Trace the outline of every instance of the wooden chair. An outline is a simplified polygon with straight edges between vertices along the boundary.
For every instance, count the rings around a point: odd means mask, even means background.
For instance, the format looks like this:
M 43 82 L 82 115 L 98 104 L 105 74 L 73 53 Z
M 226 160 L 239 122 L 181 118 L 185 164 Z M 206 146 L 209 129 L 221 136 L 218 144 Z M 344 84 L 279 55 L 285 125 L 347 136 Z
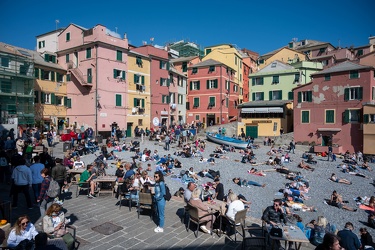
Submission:
M 202 219 L 207 217 L 210 216 L 211 216 L 211 220 L 213 220 L 213 217 L 214 213 L 210 213 L 206 214 L 203 216 L 199 217 L 198 214 L 198 208 L 188 205 L 189 209 L 188 207 L 189 218 L 187 226 L 187 231 L 189 230 L 190 226 L 190 221 L 191 221 L 196 224 L 197 224 L 197 229 L 194 233 L 195 236 L 198 237 L 199 227 L 200 229 L 200 224 L 203 222 L 208 222 L 206 221 L 202 221 Z M 212 235 L 212 227 L 210 230 Z
M 129 211 L 131 211 L 132 206 L 132 202 L 135 201 L 137 202 L 139 200 L 135 200 L 131 198 L 131 192 L 128 192 L 124 193 L 120 193 L 119 196 L 120 201 L 119 204 L 119 209 L 121 209 L 122 203 L 123 199 L 124 200 L 128 201 L 129 207 Z
M 79 195 L 81 190 L 83 190 L 87 192 L 88 194 L 89 192 L 90 186 L 89 182 L 86 182 L 82 183 L 77 183 L 76 196 L 77 198 Z
M 245 225 L 245 222 L 247 209 L 244 209 L 239 211 L 235 214 L 235 218 L 234 220 L 230 219 L 232 218 L 226 217 L 228 219 L 229 223 L 229 227 L 233 229 L 234 229 L 235 233 L 235 242 L 237 242 L 236 237 L 237 233 L 238 233 L 243 237 L 245 236 L 241 234 L 243 233 L 237 230 L 237 228 Z
M 139 200 L 137 208 L 138 208 L 138 212 L 137 210 L 138 216 L 138 220 L 139 218 L 141 209 L 147 209 L 151 210 L 150 217 L 152 219 L 154 208 L 152 198 L 152 194 L 150 193 L 144 193 L 140 192 L 139 195 Z
M 249 249 L 259 249 L 266 250 L 267 244 L 267 243 L 263 226 L 259 227 L 244 227 L 246 226 L 241 224 L 242 232 L 243 236 L 242 247 L 241 245 L 242 250 Z M 246 236 L 246 232 L 248 232 L 250 236 Z M 259 231 L 259 233 L 254 233 L 256 234 L 252 233 L 257 231 Z

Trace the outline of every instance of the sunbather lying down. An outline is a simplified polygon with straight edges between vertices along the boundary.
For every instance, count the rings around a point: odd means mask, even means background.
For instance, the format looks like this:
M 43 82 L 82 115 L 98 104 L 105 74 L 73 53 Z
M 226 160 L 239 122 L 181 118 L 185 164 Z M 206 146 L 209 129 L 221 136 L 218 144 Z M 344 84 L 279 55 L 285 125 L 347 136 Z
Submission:
M 348 180 L 339 178 L 334 174 L 336 173 L 332 173 L 331 177 L 329 179 L 334 182 L 346 184 L 351 185 L 352 183 Z
M 314 171 L 314 168 L 311 167 L 302 160 L 298 165 L 299 168 L 302 168 L 306 170 L 313 171 Z

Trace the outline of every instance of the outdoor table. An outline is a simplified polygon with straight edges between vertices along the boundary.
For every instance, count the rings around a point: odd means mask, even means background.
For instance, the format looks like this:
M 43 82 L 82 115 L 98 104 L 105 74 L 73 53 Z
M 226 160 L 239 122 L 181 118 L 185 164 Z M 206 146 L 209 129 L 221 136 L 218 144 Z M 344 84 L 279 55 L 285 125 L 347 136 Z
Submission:
M 294 242 L 295 246 L 295 249 L 298 250 L 301 248 L 302 243 L 309 243 L 309 241 L 306 236 L 304 232 L 298 227 L 294 224 L 293 229 L 291 227 L 287 226 L 279 227 L 283 229 L 283 233 L 282 237 L 277 237 L 269 235 L 269 236 L 272 241 L 272 248 L 270 249 L 274 249 L 274 241 L 277 240 L 281 241 L 285 241 L 285 247 L 286 249 L 287 242 Z M 271 227 L 272 226 L 267 226 L 268 233 L 270 231 Z
M 85 170 L 85 168 L 81 168 L 77 169 L 70 169 L 66 172 L 71 176 L 71 183 L 73 184 L 77 184 L 78 182 L 78 180 L 80 176 Z M 75 177 L 75 179 L 73 182 L 73 177 Z
M 98 197 L 100 194 L 101 193 L 111 193 L 112 195 L 113 196 L 115 183 L 117 178 L 116 176 L 98 176 L 97 178 L 93 179 L 94 182 L 99 184 L 102 183 L 111 183 L 111 188 L 109 189 L 104 189 L 100 188 L 98 192 Z
M 221 230 L 222 222 L 222 216 L 225 216 L 226 210 L 226 203 L 222 201 L 218 200 L 214 199 L 216 200 L 206 201 L 202 202 L 207 205 L 210 208 L 215 211 L 219 212 L 220 222 L 220 228 Z M 221 233 L 219 233 L 220 238 L 221 237 Z

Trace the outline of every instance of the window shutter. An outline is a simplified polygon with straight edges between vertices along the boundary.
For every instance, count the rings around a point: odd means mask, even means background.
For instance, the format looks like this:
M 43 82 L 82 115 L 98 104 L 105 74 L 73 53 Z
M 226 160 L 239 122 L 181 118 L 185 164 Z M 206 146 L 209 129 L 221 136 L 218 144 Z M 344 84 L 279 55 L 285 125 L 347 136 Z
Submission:
M 161 69 L 162 69 L 163 63 L 164 62 L 160 60 L 159 67 Z
M 134 83 L 135 85 L 138 81 L 138 78 L 136 74 L 134 74 Z
M 263 85 L 263 77 L 261 77 L 260 80 L 260 85 Z
M 45 61 L 48 62 L 49 62 L 49 56 L 50 55 L 46 54 L 44 56 Z
M 198 81 L 197 84 L 197 90 L 200 90 L 200 81 Z
M 166 95 L 166 97 L 168 105 L 171 101 L 170 102 L 171 99 L 169 94 L 167 97 Z
M 169 72 L 170 68 L 170 64 L 171 63 L 167 62 L 167 69 Z
M 186 102 L 186 110 L 190 110 L 190 103 L 188 102 Z
M 55 105 L 56 103 L 56 97 L 54 93 L 51 93 L 51 104 Z
M 207 80 L 206 83 L 206 89 L 209 89 L 209 81 L 211 80 Z
M 358 99 L 361 100 L 363 99 L 363 87 L 359 87 L 358 90 Z
M 368 114 L 364 114 L 363 119 L 363 123 L 369 123 L 369 115 Z
M 280 93 L 279 98 L 279 100 L 282 100 L 283 98 L 282 94 L 282 90 L 280 90 L 279 93 Z
M 192 90 L 193 84 L 194 83 L 190 82 L 190 90 Z
M 255 80 L 257 79 L 253 78 L 252 79 L 252 86 L 256 85 L 255 84 Z
M 138 98 L 134 98 L 133 101 L 134 107 L 135 107 L 139 106 L 136 104 L 138 104 L 137 99 Z
M 292 92 L 288 92 L 288 100 L 293 100 L 294 96 L 293 98 L 293 92 L 291 91 Z
M 68 98 L 67 101 L 67 107 L 69 108 L 73 107 L 72 106 L 71 100 L 72 102 L 71 98 Z
M 145 106 L 145 100 L 143 99 L 141 99 L 141 105 L 143 109 Z
M 162 95 L 162 103 L 165 103 L 165 95 Z
M 216 78 L 214 81 L 214 88 L 218 88 L 218 80 Z
M 34 74 L 37 79 L 39 79 L 39 69 L 37 68 L 34 69 Z
M 215 97 L 210 97 L 210 104 L 214 106 L 215 106 Z
M 113 71 L 113 78 L 116 78 L 117 76 L 117 70 L 115 68 Z
M 35 95 L 34 99 L 34 103 L 38 103 L 39 101 L 39 92 L 35 90 L 34 93 L 34 97 Z
M 344 116 L 343 119 L 344 123 L 349 123 L 350 121 L 350 111 L 349 110 L 345 110 L 344 112 Z
M 44 104 L 45 102 L 45 93 L 43 92 L 41 92 L 41 103 Z
M 171 86 L 170 85 L 170 80 L 171 79 L 167 78 L 167 87 Z
M 141 76 L 141 82 L 143 86 L 145 83 L 145 76 Z
M 263 102 L 264 98 L 264 92 L 261 92 L 261 99 Z
M 344 93 L 344 100 L 347 101 L 349 100 L 349 88 L 345 88 Z
M 255 101 L 255 93 L 252 93 L 252 101 Z
M 67 107 L 68 101 L 68 99 L 65 95 L 64 100 L 64 106 Z
M 272 100 L 272 91 L 269 91 L 269 100 Z
M 122 71 L 122 79 L 125 80 L 126 78 L 126 72 L 124 71 Z
M 66 54 L 66 63 L 68 63 L 70 61 L 69 54 Z
M 55 81 L 55 72 L 54 71 L 50 71 L 51 73 L 51 81 Z
M 52 56 L 52 62 L 55 63 L 56 63 L 56 56 Z
M 298 103 L 301 103 L 302 99 L 302 92 L 298 92 Z
M 117 54 L 116 57 L 117 61 L 122 61 L 122 51 L 117 50 Z
M 307 94 L 307 100 L 308 102 L 312 102 L 312 91 L 308 91 Z
M 121 105 L 122 103 L 122 96 L 120 94 L 116 94 L 116 106 L 119 107 L 123 105 Z

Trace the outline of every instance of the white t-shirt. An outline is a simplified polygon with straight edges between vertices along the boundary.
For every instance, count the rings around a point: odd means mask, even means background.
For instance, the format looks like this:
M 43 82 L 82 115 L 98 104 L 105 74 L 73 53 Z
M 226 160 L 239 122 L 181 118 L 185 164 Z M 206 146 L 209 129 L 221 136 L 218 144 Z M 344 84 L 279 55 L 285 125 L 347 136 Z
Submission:
M 243 202 L 239 200 L 234 200 L 236 201 L 231 202 L 228 207 L 227 211 L 226 216 L 232 219 L 233 220 L 235 219 L 235 215 L 237 212 L 242 210 L 245 209 Z
M 80 168 L 84 168 L 85 166 L 84 162 L 82 161 L 76 161 L 73 163 L 73 167 L 76 169 Z

